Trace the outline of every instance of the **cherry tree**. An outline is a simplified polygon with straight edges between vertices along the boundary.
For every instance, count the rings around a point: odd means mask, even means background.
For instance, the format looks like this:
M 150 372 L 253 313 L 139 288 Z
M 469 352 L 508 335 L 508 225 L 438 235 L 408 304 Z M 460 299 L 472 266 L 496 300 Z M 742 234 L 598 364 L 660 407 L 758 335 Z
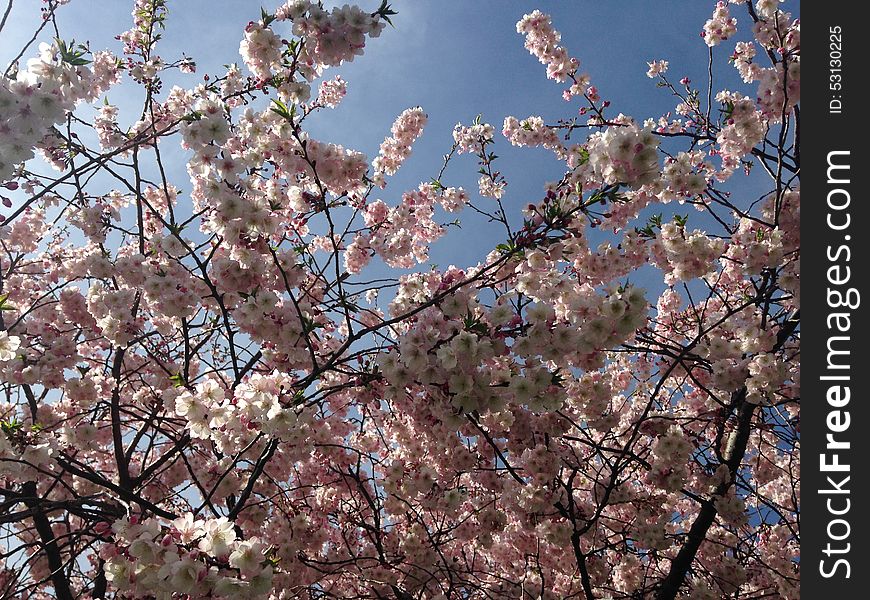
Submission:
M 298 0 L 258 12 L 240 35 L 240 62 L 188 89 L 163 85 L 170 72 L 196 70 L 194 58 L 161 56 L 160 34 L 173 23 L 165 0 L 134 0 L 132 25 L 111 53 L 64 39 L 56 17 L 66 0 L 47 0 L 35 34 L 0 80 L 0 179 L 4 204 L 0 234 L 0 554 L 0 598 L 349 598 L 735 599 L 799 597 L 799 120 L 800 24 L 774 0 L 717 2 L 697 44 L 700 53 L 729 55 L 746 89 L 726 89 L 669 78 L 667 61 L 649 62 L 650 93 L 672 96 L 672 113 L 632 117 L 618 112 L 619 101 L 605 100 L 546 14 L 535 9 L 517 23 L 518 38 L 564 92 L 567 118 L 550 123 L 538 116 L 506 117 L 500 129 L 482 119 L 457 125 L 443 161 L 413 190 L 390 186 L 427 122 L 423 107 L 400 113 L 375 158 L 308 134 L 308 118 L 338 106 L 351 85 L 328 69 L 362 56 L 366 44 L 401 16 L 385 1 L 375 12 Z M 460 266 L 428 266 L 429 250 L 462 211 L 480 213 L 504 241 Z M 521 204 L 506 196 L 511 180 L 535 174 L 501 172 L 495 150 L 504 145 L 547 148 L 564 167 L 564 175 Z M 451 165 L 465 161 L 479 168 L 479 190 L 451 185 Z M 142 102 L 138 113 L 125 115 L 106 95 L 115 85 Z M 762 198 L 740 192 L 749 170 L 768 178 Z M 173 182 L 166 162 L 183 155 L 189 179 Z

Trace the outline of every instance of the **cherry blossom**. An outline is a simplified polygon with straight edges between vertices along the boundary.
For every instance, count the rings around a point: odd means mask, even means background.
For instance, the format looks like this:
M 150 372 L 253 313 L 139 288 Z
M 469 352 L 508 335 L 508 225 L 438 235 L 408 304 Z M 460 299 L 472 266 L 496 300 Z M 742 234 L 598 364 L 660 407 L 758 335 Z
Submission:
M 311 123 L 340 114 L 356 82 L 334 68 L 360 58 L 400 15 L 385 1 L 374 10 L 295 0 L 254 12 L 226 53 L 226 67 L 204 74 L 195 54 L 164 52 L 163 31 L 174 26 L 171 2 L 133 0 L 132 25 L 104 50 L 38 35 L 17 69 L 0 78 L 0 390 L 0 519 L 4 552 L 0 589 L 21 598 L 391 598 L 698 599 L 799 598 L 800 166 L 791 138 L 800 121 L 800 25 L 777 0 L 717 2 L 696 43 L 699 54 L 734 64 L 733 90 L 684 77 L 682 59 L 652 60 L 637 77 L 668 102 L 667 111 L 630 116 L 569 52 L 551 17 L 536 9 L 517 21 L 531 62 L 564 87 L 566 115 L 552 118 L 537 106 L 515 115 L 481 115 L 434 134 L 420 97 L 361 151 L 339 136 L 326 140 Z M 543 155 L 558 168 L 553 181 L 537 181 L 538 170 L 502 168 L 501 151 Z M 490 248 L 457 264 L 433 264 L 456 233 Z M 412 148 L 430 137 L 448 139 L 439 163 L 410 174 Z M 767 178 L 764 192 L 747 194 L 749 169 Z M 64 2 L 52 1 L 43 12 L 49 25 Z

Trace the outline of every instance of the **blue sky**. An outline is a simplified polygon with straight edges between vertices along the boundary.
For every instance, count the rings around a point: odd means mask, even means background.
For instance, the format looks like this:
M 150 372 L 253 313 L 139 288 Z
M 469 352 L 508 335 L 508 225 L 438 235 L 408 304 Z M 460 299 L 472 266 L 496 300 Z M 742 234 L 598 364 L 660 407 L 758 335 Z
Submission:
M 406 108 L 420 104 L 430 120 L 411 157 L 386 190 L 373 193 L 393 205 L 403 192 L 436 175 L 443 155 L 452 145 L 452 129 L 457 121 L 470 122 L 479 113 L 499 131 L 505 116 L 542 115 L 548 123 L 575 115 L 581 102 L 565 102 L 560 95 L 564 86 L 546 79 L 544 67 L 526 51 L 514 24 L 525 14 L 537 8 L 550 13 L 568 51 L 581 60 L 581 70 L 588 72 L 603 97 L 612 101 L 611 115 L 621 111 L 641 119 L 673 110 L 674 100 L 645 75 L 648 59 L 667 59 L 671 64 L 669 75 L 674 82 L 684 75 L 701 84 L 706 78 L 708 50 L 698 34 L 716 3 L 691 0 L 550 1 L 488 0 L 394 0 L 394 28 L 389 27 L 367 46 L 365 55 L 325 75 L 341 74 L 349 83 L 349 95 L 337 110 L 325 111 L 307 125 L 313 136 L 359 150 L 372 159 L 396 116 Z M 238 46 L 245 23 L 260 16 L 260 2 L 221 0 L 170 0 L 166 34 L 158 51 L 167 61 L 180 57 L 183 50 L 198 62 L 196 75 L 173 75 L 167 83 L 194 86 L 204 73 L 220 74 L 224 63 L 239 62 Z M 518 218 L 522 206 L 541 197 L 544 183 L 559 178 L 565 170 L 546 149 L 515 148 L 498 135 L 495 151 L 500 157 L 497 165 L 509 182 L 504 206 Z M 130 27 L 132 2 L 124 0 L 75 0 L 57 12 L 61 34 L 66 40 L 89 41 L 93 49 L 121 50 L 114 35 Z M 502 230 L 465 210 L 461 215 L 462 230 L 454 229 L 433 248 L 431 263 L 472 265 L 501 240 Z M 0 58 L 6 63 L 29 38 L 39 20 L 40 1 L 15 2 L 0 44 Z M 445 174 L 444 185 L 461 185 L 476 195 L 477 166 L 473 157 L 461 156 Z M 714 48 L 716 88 L 744 88 L 727 59 L 734 41 Z M 131 97 L 123 87 L 109 92 L 110 100 L 122 108 L 129 107 L 128 119 L 138 114 L 139 97 Z M 174 152 L 170 177 L 181 189 L 189 189 L 182 151 Z M 754 178 L 737 183 L 746 192 L 756 197 L 762 192 Z M 749 21 L 741 7 L 733 7 L 740 27 Z M 379 0 L 359 0 L 363 9 L 375 11 Z M 689 222 L 703 226 L 704 218 Z M 266 2 L 267 11 L 277 7 Z

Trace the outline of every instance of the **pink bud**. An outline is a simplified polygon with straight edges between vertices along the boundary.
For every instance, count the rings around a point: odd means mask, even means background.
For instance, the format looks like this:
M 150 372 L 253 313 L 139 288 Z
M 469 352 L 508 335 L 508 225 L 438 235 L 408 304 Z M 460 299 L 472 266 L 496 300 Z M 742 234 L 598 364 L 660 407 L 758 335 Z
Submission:
M 110 543 L 106 543 L 101 546 L 98 553 L 100 557 L 105 560 L 112 558 L 118 554 L 118 550 L 115 545 Z

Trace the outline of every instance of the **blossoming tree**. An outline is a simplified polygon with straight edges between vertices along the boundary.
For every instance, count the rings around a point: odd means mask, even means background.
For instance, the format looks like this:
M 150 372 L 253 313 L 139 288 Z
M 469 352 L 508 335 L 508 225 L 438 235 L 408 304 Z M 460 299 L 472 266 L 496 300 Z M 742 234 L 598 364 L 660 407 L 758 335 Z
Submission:
M 401 113 L 375 158 L 308 135 L 306 119 L 341 103 L 347 84 L 327 69 L 356 58 L 396 14 L 385 1 L 375 13 L 299 0 L 253 15 L 239 47 L 243 61 L 190 90 L 161 85 L 169 69 L 194 70 L 193 59 L 160 57 L 159 38 L 168 18 L 166 0 L 135 0 L 132 29 L 119 35 L 118 55 L 62 41 L 28 45 L 0 81 L 0 181 L 5 189 L 0 240 L 0 549 L 1 598 L 586 598 L 798 598 L 799 116 L 800 25 L 773 0 L 718 2 L 698 47 L 731 54 L 745 91 L 669 80 L 666 61 L 651 61 L 648 76 L 674 98 L 674 114 L 631 117 L 615 112 L 572 57 L 547 15 L 534 10 L 516 24 L 527 48 L 564 89 L 572 117 L 549 124 L 539 117 L 505 118 L 501 132 L 482 120 L 456 126 L 453 145 L 432 179 L 404 192 L 389 186 L 428 119 L 419 106 Z M 465 210 L 484 214 L 505 239 L 488 254 L 445 269 L 425 266 L 430 245 L 445 234 L 444 215 Z M 548 148 L 564 166 L 564 176 L 518 207 L 504 195 L 512 174 L 499 171 L 493 148 L 503 144 Z M 104 92 L 120 84 L 137 86 L 144 101 L 127 128 Z M 770 178 L 761 199 L 726 188 L 750 167 Z M 450 164 L 479 162 L 479 190 L 450 186 Z M 189 193 L 167 175 L 167 151 L 180 145 L 187 162 Z M 674 202 L 695 207 L 697 216 L 663 218 L 648 209 Z M 51 31 L 61 0 L 47 0 L 39 30 Z M 640 268 L 660 278 L 642 288 L 626 282 Z M 590 243 L 599 230 L 613 233 L 612 242 Z

